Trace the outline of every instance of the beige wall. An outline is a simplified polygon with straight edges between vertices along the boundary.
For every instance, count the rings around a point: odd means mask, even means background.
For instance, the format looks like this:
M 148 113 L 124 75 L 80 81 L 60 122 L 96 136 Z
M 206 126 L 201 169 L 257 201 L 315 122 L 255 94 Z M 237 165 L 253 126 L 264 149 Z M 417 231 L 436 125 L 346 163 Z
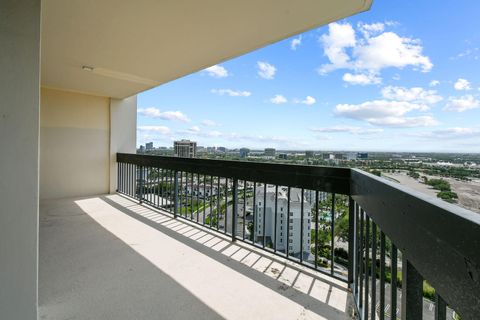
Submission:
M 110 159 L 110 99 L 106 98 L 49 89 L 41 89 L 40 169 L 40 199 L 60 198 L 74 196 L 82 196 L 105 193 L 109 193 Z
M 111 99 L 110 104 L 110 193 L 114 193 L 116 191 L 117 181 L 117 173 L 116 154 L 117 152 L 130 153 L 136 153 L 136 128 L 137 124 L 136 120 L 137 112 L 137 96 L 133 96 L 125 99 Z
M 39 117 L 40 39 L 40 0 L 0 0 L 0 169 L 0 319 L 37 320 L 38 220 L 38 177 L 39 173 L 38 162 Z

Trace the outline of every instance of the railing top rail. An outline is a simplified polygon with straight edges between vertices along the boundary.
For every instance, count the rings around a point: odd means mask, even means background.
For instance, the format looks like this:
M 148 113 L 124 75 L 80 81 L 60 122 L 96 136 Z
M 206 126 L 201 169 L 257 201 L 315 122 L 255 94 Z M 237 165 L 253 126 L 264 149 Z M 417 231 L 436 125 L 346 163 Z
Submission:
M 439 294 L 457 310 L 465 315 L 480 311 L 480 214 L 459 207 L 422 194 L 405 187 L 356 169 L 351 170 L 352 181 L 351 194 L 353 198 L 381 229 L 396 245 L 427 281 L 437 290 Z
M 158 167 L 173 170 L 184 171 L 223 177 L 234 178 L 241 180 L 253 181 L 329 192 L 343 194 L 350 194 L 350 169 L 346 168 L 339 168 L 269 163 L 242 161 L 200 159 L 145 155 L 117 153 L 117 161 L 122 162 L 145 166 Z

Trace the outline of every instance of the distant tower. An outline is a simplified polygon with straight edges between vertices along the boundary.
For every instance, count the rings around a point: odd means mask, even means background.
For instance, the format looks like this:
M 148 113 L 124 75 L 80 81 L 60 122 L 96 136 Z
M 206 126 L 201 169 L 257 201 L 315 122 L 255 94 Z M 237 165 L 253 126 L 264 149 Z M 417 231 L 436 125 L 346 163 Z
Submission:
M 273 148 L 265 148 L 264 152 L 265 156 L 270 157 L 275 157 L 276 153 L 276 150 Z
M 247 158 L 249 154 L 250 150 L 247 148 L 241 148 L 239 151 L 241 159 L 242 158 Z
M 196 151 L 197 146 L 196 142 L 188 140 L 183 140 L 183 139 L 179 141 L 174 141 L 174 156 L 178 157 L 189 158 L 195 158 L 197 150 Z

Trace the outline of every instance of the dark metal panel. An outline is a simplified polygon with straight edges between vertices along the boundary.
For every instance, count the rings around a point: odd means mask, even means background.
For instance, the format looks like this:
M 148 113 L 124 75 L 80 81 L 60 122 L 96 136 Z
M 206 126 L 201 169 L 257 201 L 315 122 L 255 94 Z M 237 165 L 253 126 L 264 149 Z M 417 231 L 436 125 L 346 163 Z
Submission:
M 403 255 L 402 266 L 402 303 L 401 320 L 421 320 L 423 311 L 423 280 L 421 275 L 417 271 L 411 263 Z
M 341 194 L 350 194 L 350 169 L 346 168 L 339 168 L 312 166 L 293 165 L 236 161 L 170 157 L 132 154 L 117 153 L 117 162 L 133 163 L 139 165 L 165 168 L 175 170 L 180 170 L 199 173 L 246 180 L 308 189 L 312 189 Z
M 440 297 L 437 293 L 435 301 L 435 320 L 446 320 L 446 304 L 442 297 Z
M 397 246 L 407 256 L 418 271 L 437 291 L 447 302 L 465 318 L 472 318 L 480 313 L 480 215 L 436 199 L 428 197 L 358 170 L 352 169 L 352 196 Z

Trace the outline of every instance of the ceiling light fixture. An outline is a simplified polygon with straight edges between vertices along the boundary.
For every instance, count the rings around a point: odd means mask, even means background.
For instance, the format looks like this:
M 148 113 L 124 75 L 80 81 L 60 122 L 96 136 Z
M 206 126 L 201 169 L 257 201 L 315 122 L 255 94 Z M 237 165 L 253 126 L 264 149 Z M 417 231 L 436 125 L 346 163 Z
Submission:
M 84 65 L 83 67 L 82 65 L 82 70 L 90 72 L 93 72 L 94 70 L 94 68 L 90 66 Z

